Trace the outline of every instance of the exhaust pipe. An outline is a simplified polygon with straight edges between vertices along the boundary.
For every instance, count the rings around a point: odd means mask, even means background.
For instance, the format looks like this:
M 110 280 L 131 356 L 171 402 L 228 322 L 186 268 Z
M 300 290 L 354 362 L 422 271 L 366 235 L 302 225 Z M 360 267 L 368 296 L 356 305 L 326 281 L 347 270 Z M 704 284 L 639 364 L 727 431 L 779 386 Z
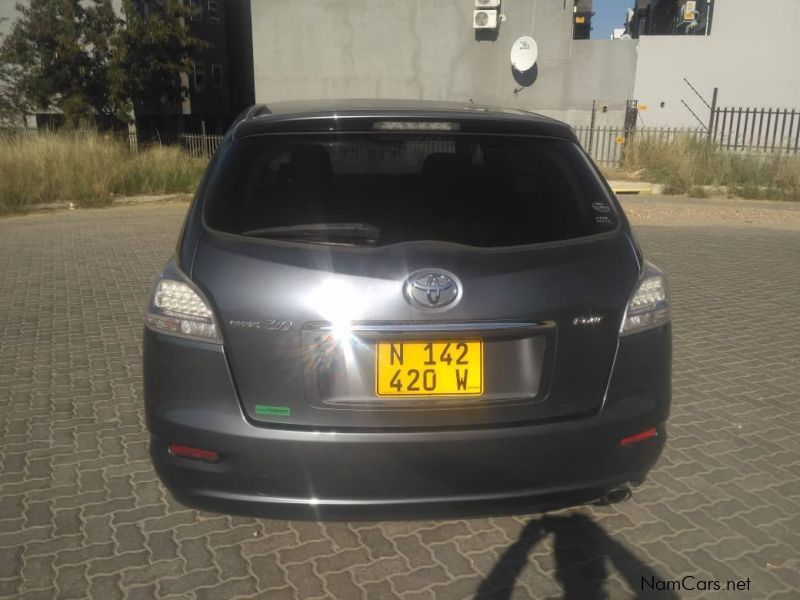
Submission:
M 610 505 L 626 501 L 632 497 L 632 491 L 627 485 L 611 489 L 607 492 L 598 500 L 598 504 L 603 505 Z

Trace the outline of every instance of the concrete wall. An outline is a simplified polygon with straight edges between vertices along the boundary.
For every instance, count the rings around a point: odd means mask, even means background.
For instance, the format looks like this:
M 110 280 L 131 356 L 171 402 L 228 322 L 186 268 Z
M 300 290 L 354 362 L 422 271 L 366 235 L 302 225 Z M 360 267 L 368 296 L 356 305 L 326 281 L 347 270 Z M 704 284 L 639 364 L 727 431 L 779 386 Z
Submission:
M 742 106 L 800 108 L 800 37 L 796 34 L 800 21 L 800 0 L 770 0 L 766 3 L 749 0 L 716 0 L 712 30 L 710 36 L 644 36 L 640 38 L 634 97 L 647 106 L 647 110 L 639 114 L 647 126 L 700 126 L 680 100 L 685 100 L 703 121 L 708 122 L 709 110 L 684 82 L 686 77 L 709 102 L 715 86 L 719 88 L 718 104 L 724 106 Z
M 609 107 L 608 114 L 599 113 L 599 125 L 621 123 L 625 100 L 632 96 L 636 54 L 636 41 L 572 41 L 572 0 L 503 0 L 503 11 L 507 18 L 495 40 L 478 40 L 472 27 L 473 2 L 469 0 L 299 0 L 288 2 L 258 1 L 252 2 L 253 49 L 256 102 L 317 98 L 414 98 L 465 101 L 536 110 L 580 124 L 588 121 L 593 98 Z M 515 39 L 532 33 L 539 46 L 539 62 L 527 77 L 514 76 L 508 54 Z

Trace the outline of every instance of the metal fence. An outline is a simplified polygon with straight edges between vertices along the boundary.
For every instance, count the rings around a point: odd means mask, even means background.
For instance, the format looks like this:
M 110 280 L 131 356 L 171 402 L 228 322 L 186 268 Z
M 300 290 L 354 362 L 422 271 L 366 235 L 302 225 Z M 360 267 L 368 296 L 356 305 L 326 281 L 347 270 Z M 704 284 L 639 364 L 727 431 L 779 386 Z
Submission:
M 20 128 L 13 127 L 9 128 L 0 128 L 0 136 L 7 138 L 18 138 L 23 137 L 30 138 L 35 137 L 39 134 L 40 130 L 33 128 Z
M 763 152 L 800 155 L 800 110 L 784 108 L 782 109 L 743 107 L 734 108 L 733 107 L 713 108 L 708 129 L 708 138 L 718 147 L 727 151 Z
M 640 128 L 629 130 L 623 128 L 607 127 L 592 128 L 584 126 L 573 128 L 581 144 L 597 164 L 604 166 L 619 166 L 623 160 L 625 147 L 634 141 L 644 139 L 666 144 L 673 143 L 678 137 L 689 137 L 701 140 L 707 140 L 708 136 L 706 131 L 701 128 Z
M 731 152 L 766 155 L 771 154 L 792 155 L 800 156 L 800 148 L 797 137 L 797 124 L 791 122 L 791 112 L 788 112 L 786 128 L 781 136 L 782 119 L 775 126 L 775 120 L 771 120 L 770 131 L 766 131 L 766 123 L 770 121 L 765 110 L 765 122 L 760 136 L 758 132 L 758 120 L 746 117 L 744 111 L 737 135 L 736 130 L 737 113 L 734 122 L 734 126 L 730 134 L 729 120 L 725 119 L 728 130 L 724 131 L 720 129 L 709 134 L 708 130 L 701 128 L 639 128 L 632 130 L 616 127 L 601 127 L 593 128 L 586 126 L 575 127 L 574 130 L 582 146 L 599 166 L 619 167 L 624 159 L 625 149 L 635 141 L 650 140 L 666 144 L 673 143 L 678 137 L 687 137 L 712 143 L 718 152 Z M 745 134 L 744 123 L 749 125 Z M 793 137 L 789 140 L 789 131 Z
M 210 158 L 216 151 L 222 142 L 223 136 L 221 135 L 183 134 L 179 139 L 181 143 L 191 156 L 203 158 Z
M 177 143 L 183 147 L 191 156 L 199 158 L 209 158 L 214 154 L 221 144 L 223 137 L 222 135 L 183 134 L 178 136 Z M 137 153 L 142 145 L 160 145 L 162 142 L 158 140 L 147 142 L 140 141 L 136 132 L 132 131 L 128 133 L 127 142 L 132 153 Z
M 592 103 L 591 125 L 574 127 L 581 144 L 597 163 L 603 166 L 617 167 L 624 161 L 626 149 L 637 140 L 648 139 L 667 144 L 672 143 L 677 137 L 689 137 L 709 142 L 718 152 L 734 152 L 761 155 L 774 154 L 800 156 L 800 110 L 784 108 L 724 107 L 717 106 L 718 88 L 714 89 L 710 105 L 689 81 L 684 80 L 710 111 L 705 121 L 683 102 L 701 126 L 694 128 L 667 128 L 641 127 L 638 100 L 627 100 L 625 110 L 625 121 L 623 127 L 594 127 L 597 110 L 596 101 Z
M 140 139 L 135 130 L 127 133 L 117 132 L 112 135 L 114 139 L 127 142 L 129 149 L 135 154 L 142 148 L 154 145 L 173 145 L 177 142 L 192 156 L 202 158 L 210 158 L 218 148 L 224 136 L 218 135 L 184 134 L 170 140 L 152 139 Z M 22 137 L 33 138 L 43 135 L 51 134 L 58 131 L 53 129 L 21 128 L 0 129 L 0 136 L 17 138 Z
M 624 128 L 583 126 L 573 128 L 582 146 L 598 165 L 605 166 L 618 166 L 622 159 L 622 151 L 625 140 L 625 132 Z
M 137 132 L 133 131 L 129 131 L 128 136 L 128 145 L 132 153 L 137 154 L 139 148 Z

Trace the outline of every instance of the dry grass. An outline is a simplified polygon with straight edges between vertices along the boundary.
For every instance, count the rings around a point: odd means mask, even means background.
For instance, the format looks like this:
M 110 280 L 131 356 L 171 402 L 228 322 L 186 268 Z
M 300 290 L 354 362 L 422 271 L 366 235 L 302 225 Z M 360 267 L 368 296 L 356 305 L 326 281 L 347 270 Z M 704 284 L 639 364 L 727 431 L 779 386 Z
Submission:
M 143 150 L 135 155 L 130 152 L 125 142 L 115 138 L 85 131 L 43 134 L 34 137 L 16 136 L 0 136 L 0 213 L 24 212 L 36 204 L 69 201 L 81 206 L 104 206 L 110 204 L 114 195 L 184 192 L 193 193 L 207 161 L 190 157 L 180 148 L 158 146 Z
M 669 142 L 659 141 L 654 139 L 640 138 L 626 150 L 624 171 L 639 171 L 643 179 L 663 184 L 665 193 L 689 194 L 701 197 L 707 195 L 709 187 L 726 188 L 729 195 L 758 199 L 776 199 L 800 201 L 800 158 L 774 155 L 747 155 L 719 152 L 708 142 L 687 136 L 680 136 Z

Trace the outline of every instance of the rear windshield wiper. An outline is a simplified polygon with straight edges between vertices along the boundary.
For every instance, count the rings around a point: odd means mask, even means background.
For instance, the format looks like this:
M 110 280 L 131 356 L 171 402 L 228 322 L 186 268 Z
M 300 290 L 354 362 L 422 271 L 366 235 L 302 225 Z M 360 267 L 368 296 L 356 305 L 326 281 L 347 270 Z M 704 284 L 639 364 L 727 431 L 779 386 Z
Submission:
M 242 235 L 249 236 L 301 241 L 316 243 L 345 244 L 374 244 L 380 239 L 380 228 L 366 223 L 309 223 L 303 224 L 270 227 L 244 231 Z

